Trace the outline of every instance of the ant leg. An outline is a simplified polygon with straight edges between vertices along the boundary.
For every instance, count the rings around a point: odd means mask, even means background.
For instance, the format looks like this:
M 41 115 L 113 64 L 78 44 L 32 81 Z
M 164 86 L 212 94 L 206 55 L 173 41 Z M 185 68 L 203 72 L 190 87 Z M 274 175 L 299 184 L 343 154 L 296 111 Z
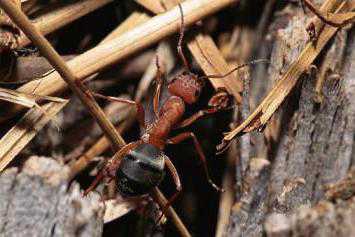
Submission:
M 159 223 L 161 219 L 166 213 L 168 209 L 176 199 L 181 192 L 182 188 L 180 179 L 177 171 L 175 167 L 171 161 L 167 156 L 164 156 L 165 164 L 169 171 L 172 176 L 173 179 L 176 186 L 176 191 L 168 200 L 168 201 L 164 207 L 163 207 L 161 216 L 158 219 L 157 223 Z
M 177 48 L 178 53 L 187 71 L 190 71 L 190 66 L 183 52 L 182 48 L 182 44 L 184 36 L 184 32 L 185 28 L 184 23 L 184 17 L 183 10 L 181 4 L 178 4 L 179 10 L 180 10 L 181 18 L 180 32 L 179 37 Z
M 215 113 L 220 111 L 219 109 L 215 108 L 210 108 L 212 109 L 201 110 L 194 114 L 190 117 L 182 121 L 174 127 L 174 129 L 186 127 L 192 124 L 193 123 L 206 115 Z
M 157 54 L 156 56 L 156 66 L 157 70 L 156 81 L 157 84 L 154 97 L 153 100 L 153 106 L 154 112 L 156 116 L 156 118 L 159 118 L 159 105 L 161 90 L 163 82 L 162 79 L 162 73 L 159 62 L 159 58 Z
M 212 187 L 218 191 L 219 191 L 223 192 L 224 190 L 216 185 L 211 179 L 208 170 L 206 158 L 204 154 L 201 146 L 194 133 L 190 132 L 185 132 L 178 135 L 167 140 L 167 144 L 177 144 L 185 140 L 190 138 L 193 140 L 194 146 L 198 154 L 200 160 L 202 161 L 204 169 L 208 182 L 210 183 Z
M 85 191 L 84 190 L 83 196 L 85 196 L 93 190 L 99 183 L 103 179 L 106 177 L 110 177 L 110 182 L 115 176 L 115 172 L 119 165 L 121 160 L 128 152 L 136 147 L 142 143 L 141 139 L 138 141 L 129 143 L 124 146 L 117 152 L 114 155 L 108 162 L 105 166 L 98 174 L 95 178 L 95 179 Z
M 210 108 L 203 110 L 201 110 L 194 114 L 190 117 L 184 120 L 178 124 L 175 128 L 180 128 L 185 127 L 190 125 L 194 122 L 206 115 L 213 114 L 219 112 L 219 111 L 228 109 L 232 108 L 230 105 L 232 100 L 231 97 L 225 89 L 220 88 L 211 98 L 208 103 L 208 104 Z
M 177 171 L 175 167 L 171 161 L 167 156 L 164 157 L 165 161 L 165 164 L 171 174 L 173 179 L 176 186 L 176 191 L 177 191 L 169 200 L 170 205 L 168 203 L 167 206 L 170 206 L 171 204 L 178 195 L 181 192 L 182 188 L 181 182 Z
M 145 112 L 143 107 L 141 103 L 133 101 L 132 100 L 115 97 L 107 96 L 99 94 L 100 93 L 91 92 L 91 94 L 95 97 L 101 98 L 104 99 L 111 101 L 117 102 L 124 103 L 137 106 L 136 107 L 137 115 L 137 119 L 141 127 L 146 128 L 145 121 Z

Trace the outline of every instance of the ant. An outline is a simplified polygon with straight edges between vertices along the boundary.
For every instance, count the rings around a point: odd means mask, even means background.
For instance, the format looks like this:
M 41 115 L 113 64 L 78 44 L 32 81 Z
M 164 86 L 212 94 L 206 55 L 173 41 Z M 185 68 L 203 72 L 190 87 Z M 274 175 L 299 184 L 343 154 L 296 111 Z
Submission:
M 227 76 L 242 67 L 256 62 L 257 60 L 251 62 L 237 67 L 224 75 L 199 76 L 191 72 L 189 64 L 182 51 L 182 43 L 184 35 L 184 20 L 182 7 L 178 4 L 181 15 L 181 24 L 177 50 L 185 68 L 185 70 L 173 78 L 168 84 L 168 89 L 169 95 L 165 102 L 159 107 L 160 96 L 163 83 L 158 56 L 156 59 L 157 73 L 156 80 L 156 87 L 153 102 L 153 107 L 155 119 L 151 124 L 145 124 L 145 112 L 142 105 L 137 102 L 115 97 L 110 97 L 95 93 L 92 94 L 97 97 L 128 104 L 135 105 L 137 110 L 137 119 L 144 132 L 139 140 L 130 143 L 121 148 L 99 173 L 91 185 L 84 193 L 85 195 L 95 188 L 98 183 L 104 178 L 115 179 L 118 191 L 124 196 L 129 197 L 148 194 L 153 188 L 159 185 L 164 176 L 165 165 L 171 174 L 175 184 L 177 192 L 169 199 L 166 208 L 170 206 L 173 201 L 181 191 L 182 188 L 179 176 L 175 167 L 169 158 L 163 151 L 166 145 L 171 144 L 176 144 L 191 138 L 199 158 L 202 162 L 207 179 L 211 186 L 218 191 L 224 191 L 211 180 L 208 170 L 206 159 L 200 144 L 193 132 L 185 132 L 173 137 L 169 137 L 170 132 L 174 129 L 188 126 L 200 118 L 208 114 L 212 114 L 228 108 L 231 103 L 231 96 L 224 90 L 220 90 L 210 99 L 208 104 L 211 108 L 201 111 L 182 121 L 186 105 L 190 105 L 198 101 L 201 92 L 204 85 L 203 79 L 210 78 L 222 78 Z

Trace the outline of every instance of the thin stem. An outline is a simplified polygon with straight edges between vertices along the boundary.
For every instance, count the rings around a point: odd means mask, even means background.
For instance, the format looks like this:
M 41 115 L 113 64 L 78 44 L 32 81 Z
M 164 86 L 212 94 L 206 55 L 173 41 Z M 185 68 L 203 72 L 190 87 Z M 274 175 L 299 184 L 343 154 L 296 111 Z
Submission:
M 112 142 L 113 147 L 117 150 L 125 143 L 123 139 L 117 132 L 112 124 L 107 118 L 102 110 L 98 105 L 85 86 L 78 80 L 76 78 L 74 74 L 50 44 L 30 21 L 23 12 L 10 1 L 4 0 L 0 0 L 0 5 L 3 9 L 12 19 L 17 25 L 39 49 L 41 53 L 45 56 L 50 63 L 67 83 L 74 93 L 79 97 L 83 104 L 87 107 L 91 114 Z
M 171 206 L 167 209 L 167 213 L 171 218 L 173 222 L 182 236 L 187 237 L 191 237 L 191 235 L 179 217 L 173 208 Z M 161 192 L 158 188 L 154 188 L 151 194 L 156 201 L 161 205 L 162 203 L 166 204 L 168 201 Z
M 86 1 L 81 1 L 63 6 L 33 20 L 33 23 L 40 32 L 44 35 L 51 33 L 85 15 L 113 1 L 114 0 L 84 0 Z M 21 34 L 17 41 L 20 48 L 28 45 L 31 41 L 27 38 L 25 34 Z
M 180 23 L 180 15 L 178 7 L 167 12 L 152 18 L 145 16 L 142 23 L 119 36 L 110 37 L 111 39 L 84 53 L 69 61 L 68 65 L 74 72 L 77 78 L 81 79 L 85 78 L 122 59 L 134 53 L 155 43 L 173 33 L 178 31 Z M 184 12 L 185 26 L 188 26 L 212 14 L 233 3 L 238 2 L 235 0 L 186 0 L 182 5 Z M 41 84 L 35 92 L 42 95 L 51 95 L 63 91 L 66 87 L 59 74 L 55 72 L 42 79 Z M 33 88 L 37 86 L 37 82 L 28 82 L 17 90 L 19 91 L 29 93 L 33 92 Z M 6 114 L 0 118 L 0 122 L 8 118 L 14 114 L 20 111 L 21 107 L 17 107 L 13 106 Z
M 88 109 L 93 117 L 100 126 L 105 134 L 110 140 L 116 151 L 120 150 L 120 147 L 126 144 L 111 122 L 107 118 L 87 88 L 82 84 L 80 80 L 77 80 L 74 74 L 50 44 L 38 30 L 30 21 L 23 12 L 14 5 L 11 1 L 5 0 L 0 0 L 0 5 L 2 8 L 11 18 L 17 25 L 38 48 L 41 52 L 67 83 L 72 90 L 79 98 Z M 170 206 L 168 213 L 177 227 L 183 236 L 191 236 L 179 217 Z M 153 192 L 158 195 L 156 200 L 161 207 L 166 206 L 167 201 L 161 192 L 156 187 Z

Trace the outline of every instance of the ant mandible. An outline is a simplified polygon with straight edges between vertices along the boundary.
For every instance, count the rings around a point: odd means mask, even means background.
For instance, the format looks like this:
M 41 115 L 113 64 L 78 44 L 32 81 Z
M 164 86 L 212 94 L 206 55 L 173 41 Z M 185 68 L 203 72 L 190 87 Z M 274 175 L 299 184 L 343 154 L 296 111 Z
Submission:
M 180 10 L 181 18 L 181 24 L 177 50 L 185 68 L 185 70 L 172 79 L 168 84 L 168 88 L 169 96 L 159 109 L 160 94 L 163 82 L 158 57 L 156 58 L 157 74 L 156 78 L 157 84 L 153 100 L 153 108 L 155 116 L 155 120 L 150 124 L 145 124 L 145 112 L 141 104 L 134 101 L 113 97 L 104 96 L 93 92 L 94 96 L 119 102 L 135 105 L 137 110 L 137 119 L 140 125 L 145 131 L 138 141 L 132 142 L 126 145 L 119 151 L 113 157 L 98 174 L 94 181 L 84 193 L 84 195 L 93 190 L 98 183 L 104 178 L 115 179 L 118 191 L 124 196 L 137 196 L 147 194 L 155 187 L 159 185 L 163 178 L 165 165 L 173 177 L 177 192 L 169 199 L 167 206 L 175 199 L 182 189 L 180 179 L 176 169 L 168 156 L 165 155 L 163 151 L 167 144 L 176 144 L 191 138 L 199 158 L 202 162 L 204 170 L 208 180 L 212 187 L 218 191 L 223 191 L 210 178 L 207 166 L 206 158 L 199 142 L 193 132 L 184 132 L 176 136 L 169 138 L 169 133 L 174 129 L 188 126 L 205 115 L 215 113 L 228 107 L 231 101 L 230 96 L 225 90 L 218 91 L 210 100 L 208 104 L 210 108 L 199 112 L 184 120 L 182 118 L 185 112 L 185 106 L 197 102 L 204 84 L 202 79 L 211 78 L 222 78 L 227 76 L 242 67 L 256 62 L 257 60 L 250 63 L 239 66 L 224 75 L 214 75 L 198 77 L 197 75 L 191 72 L 188 62 L 185 57 L 182 50 L 182 43 L 184 35 L 184 19 L 182 7 L 178 5 Z

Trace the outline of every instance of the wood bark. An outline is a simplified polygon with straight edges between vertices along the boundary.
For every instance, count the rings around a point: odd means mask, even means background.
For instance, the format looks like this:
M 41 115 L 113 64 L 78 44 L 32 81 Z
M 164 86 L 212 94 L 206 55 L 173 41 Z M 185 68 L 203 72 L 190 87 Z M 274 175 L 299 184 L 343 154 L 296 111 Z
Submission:
M 308 73 L 304 74 L 299 84 L 272 119 L 263 133 L 253 133 L 239 139 L 238 146 L 241 158 L 237 159 L 236 182 L 242 187 L 236 187 L 237 192 L 226 236 L 316 236 L 355 236 L 355 230 L 351 223 L 355 221 L 354 199 L 335 202 L 324 202 L 326 186 L 344 179 L 355 164 L 354 144 L 355 120 L 355 30 L 350 28 L 339 31 L 322 53 Z M 268 31 L 269 42 L 272 42 L 271 61 L 266 78 L 265 73 L 258 73 L 252 78 L 251 105 L 257 104 L 263 94 L 272 88 L 273 82 L 277 81 L 288 66 L 300 53 L 308 39 L 305 29 L 306 24 L 304 13 L 299 9 L 292 8 L 277 14 Z M 322 94 L 316 94 L 316 83 L 323 78 Z M 271 127 L 277 136 L 275 140 L 269 134 Z M 242 113 L 242 117 L 248 116 Z
M 74 182 L 71 186 L 67 182 L 68 168 L 59 164 L 55 161 L 51 159 L 42 157 L 31 157 L 24 165 L 23 169 L 13 168 L 5 170 L 0 176 L 0 236 L 101 236 L 103 228 L 103 205 L 101 205 L 98 194 L 91 194 L 87 197 L 82 197 L 78 184 Z

